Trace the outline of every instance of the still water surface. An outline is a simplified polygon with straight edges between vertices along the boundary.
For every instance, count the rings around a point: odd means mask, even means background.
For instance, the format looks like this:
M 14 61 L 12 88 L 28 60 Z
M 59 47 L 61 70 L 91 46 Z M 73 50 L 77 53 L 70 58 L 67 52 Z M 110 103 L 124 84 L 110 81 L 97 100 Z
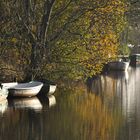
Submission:
M 129 68 L 128 72 L 110 72 L 95 78 L 88 80 L 87 85 L 82 84 L 78 84 L 76 88 L 72 88 L 68 90 L 64 89 L 57 90 L 54 96 L 44 97 L 39 97 L 19 99 L 9 99 L 4 101 L 0 103 L 0 140 L 10 140 L 8 139 L 17 140 L 140 140 L 140 67 L 135 68 Z

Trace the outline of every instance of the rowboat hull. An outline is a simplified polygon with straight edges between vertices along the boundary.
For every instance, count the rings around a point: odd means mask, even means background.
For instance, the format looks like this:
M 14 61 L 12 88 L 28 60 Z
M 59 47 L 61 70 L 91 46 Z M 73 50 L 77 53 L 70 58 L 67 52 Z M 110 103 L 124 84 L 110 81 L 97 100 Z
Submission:
M 113 62 L 109 62 L 108 65 L 110 69 L 115 70 L 122 70 L 123 71 L 127 70 L 129 66 L 129 62 L 115 61 Z
M 35 81 L 27 83 L 23 83 L 15 84 L 14 86 L 10 86 L 13 84 L 10 83 L 8 88 L 8 84 L 4 83 L 6 84 L 2 84 L 7 88 L 9 92 L 9 96 L 24 97 L 29 97 L 36 96 L 39 92 L 41 89 L 43 85 L 43 83 L 41 82 L 33 82 Z
M 40 90 L 42 86 L 41 86 L 39 87 L 38 87 L 30 89 L 13 89 L 15 88 L 11 89 L 13 88 L 9 89 L 9 95 L 12 96 L 16 96 L 25 97 L 29 97 L 36 96 Z

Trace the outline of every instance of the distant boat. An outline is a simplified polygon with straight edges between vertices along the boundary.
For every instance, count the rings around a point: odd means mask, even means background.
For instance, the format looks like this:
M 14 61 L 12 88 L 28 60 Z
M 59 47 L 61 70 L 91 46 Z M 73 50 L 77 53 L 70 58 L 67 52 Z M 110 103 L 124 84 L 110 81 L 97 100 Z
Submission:
M 8 95 L 8 90 L 2 87 L 0 89 L 0 102 L 6 99 Z
M 131 54 L 130 57 L 130 65 L 132 66 L 136 66 L 140 64 L 140 54 Z
M 119 60 L 117 61 L 113 61 L 108 63 L 109 68 L 112 70 L 120 70 L 124 71 L 128 69 L 129 65 L 130 62 L 128 61 Z
M 4 83 L 2 84 L 4 88 L 8 89 L 9 93 L 9 96 L 13 96 L 24 97 L 31 97 L 37 95 L 41 89 L 43 85 L 43 83 L 41 82 L 36 81 L 32 81 L 28 83 L 15 83 L 17 82 L 11 83 Z

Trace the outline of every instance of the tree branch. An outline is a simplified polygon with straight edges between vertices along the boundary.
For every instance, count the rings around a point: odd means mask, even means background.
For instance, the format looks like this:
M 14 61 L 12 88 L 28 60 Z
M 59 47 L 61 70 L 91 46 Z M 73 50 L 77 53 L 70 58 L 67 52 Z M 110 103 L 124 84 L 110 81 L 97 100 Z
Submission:
M 55 0 L 46 0 L 45 4 L 44 5 L 44 16 L 43 14 L 40 26 L 40 30 L 38 36 L 38 38 L 43 45 L 44 43 L 44 47 L 46 42 L 47 37 L 48 27 L 49 26 L 50 18 L 53 6 L 55 2 Z
M 74 13 L 70 16 L 68 20 L 68 22 L 66 22 L 63 26 L 62 24 L 63 28 L 62 26 L 52 37 L 51 36 L 49 41 L 53 41 L 57 39 L 61 34 L 69 25 L 77 20 L 83 15 L 86 13 L 84 12 L 80 12 L 80 14 L 78 15 L 74 14 L 76 13 L 78 12 L 76 12 Z
M 29 27 L 24 21 L 23 19 L 22 21 L 22 19 L 18 13 L 17 12 L 17 16 L 19 20 L 20 21 L 21 21 L 24 26 L 24 27 L 26 30 L 31 40 L 31 41 L 35 42 L 36 40 L 36 38 L 34 34 Z
M 59 9 L 58 13 L 57 11 L 54 15 L 53 14 L 51 18 L 53 21 L 54 18 L 59 16 L 60 15 L 66 10 L 73 0 L 70 0 L 63 8 Z

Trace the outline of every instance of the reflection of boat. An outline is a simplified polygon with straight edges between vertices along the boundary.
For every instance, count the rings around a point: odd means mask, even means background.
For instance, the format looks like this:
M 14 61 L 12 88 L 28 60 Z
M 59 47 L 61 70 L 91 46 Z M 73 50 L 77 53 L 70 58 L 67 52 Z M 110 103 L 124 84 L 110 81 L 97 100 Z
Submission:
M 128 69 L 129 65 L 130 62 L 128 61 L 123 61 L 117 60 L 119 61 L 113 61 L 108 63 L 109 68 L 113 70 L 123 70 L 124 71 Z
M 42 82 L 32 81 L 33 82 L 25 83 L 3 83 L 2 85 L 9 90 L 9 95 L 12 96 L 16 96 L 29 97 L 37 95 L 38 93 L 41 89 L 43 85 L 43 84 Z
M 41 95 L 43 96 L 38 96 L 38 97 L 40 101 L 43 105 L 44 108 L 52 107 L 52 106 L 56 105 L 56 99 L 54 95 L 47 95 L 49 96 L 45 95 Z
M 126 85 L 129 81 L 129 71 L 107 71 L 109 72 L 103 75 L 101 75 L 96 78 L 93 79 L 93 81 L 92 79 L 88 85 L 88 91 L 93 92 L 91 93 L 102 94 L 106 93 L 109 94 L 109 93 L 113 95 L 114 94 L 114 90 L 116 90 L 116 91 L 122 88 L 123 87 L 118 87 L 118 89 L 116 89 L 119 84 L 119 86 L 122 85 Z
M 4 113 L 4 112 L 7 108 L 8 107 L 8 103 L 7 99 L 0 101 L 0 113 Z
M 14 98 L 9 100 L 9 105 L 10 107 L 19 108 L 25 108 L 32 109 L 41 110 L 42 109 L 42 105 L 38 98 L 36 97 L 32 97 L 30 98 Z
M 48 99 L 48 106 L 50 107 L 55 105 L 56 104 L 56 100 L 55 96 L 51 95 L 47 97 Z
M 0 101 L 5 100 L 7 98 L 8 94 L 8 90 L 4 88 L 1 89 L 0 87 Z
M 107 75 L 105 76 L 111 77 L 113 79 L 121 79 L 128 80 L 129 76 L 128 71 L 109 71 Z

